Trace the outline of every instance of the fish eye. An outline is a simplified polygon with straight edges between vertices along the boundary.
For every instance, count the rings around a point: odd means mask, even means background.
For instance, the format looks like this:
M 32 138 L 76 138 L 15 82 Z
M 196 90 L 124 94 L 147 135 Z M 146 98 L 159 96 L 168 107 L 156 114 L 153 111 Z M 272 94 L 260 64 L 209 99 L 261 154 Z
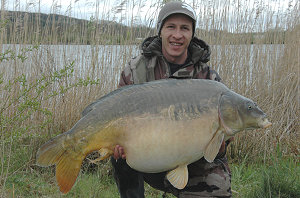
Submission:
M 248 110 L 251 110 L 252 108 L 252 106 L 250 105 L 248 105 Z

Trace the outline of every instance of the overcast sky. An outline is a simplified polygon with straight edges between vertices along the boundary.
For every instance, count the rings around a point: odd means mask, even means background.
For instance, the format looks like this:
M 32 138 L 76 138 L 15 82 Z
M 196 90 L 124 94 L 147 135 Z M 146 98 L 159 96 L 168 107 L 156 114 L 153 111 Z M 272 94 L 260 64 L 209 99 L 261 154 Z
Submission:
M 91 17 L 108 20 L 112 20 L 129 25 L 133 22 L 135 24 L 144 24 L 152 27 L 155 24 L 161 0 L 1 0 L 1 9 L 9 10 L 47 13 L 53 13 L 70 16 L 83 19 L 90 19 Z M 228 21 L 233 20 L 236 22 L 237 14 L 246 15 L 239 18 L 247 21 L 257 18 L 261 20 L 271 16 L 275 18 L 279 15 L 286 16 L 292 8 L 299 7 L 299 0 L 218 0 L 186 0 L 186 2 L 193 6 L 196 11 L 201 27 L 201 21 L 207 18 L 214 18 L 221 21 L 222 13 L 226 12 L 227 14 Z M 124 1 L 123 6 L 124 10 L 119 9 Z M 231 17 L 236 19 L 230 19 Z

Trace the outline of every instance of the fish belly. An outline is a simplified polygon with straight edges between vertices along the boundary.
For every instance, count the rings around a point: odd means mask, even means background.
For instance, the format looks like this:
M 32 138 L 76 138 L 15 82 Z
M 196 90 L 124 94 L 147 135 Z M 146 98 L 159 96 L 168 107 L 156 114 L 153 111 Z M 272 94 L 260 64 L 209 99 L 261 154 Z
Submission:
M 126 155 L 126 160 L 130 167 L 141 172 L 152 173 L 160 172 L 170 170 L 175 168 L 179 165 L 189 164 L 196 161 L 202 157 L 203 157 L 205 149 L 212 138 L 217 128 L 217 125 L 215 117 L 210 119 L 209 117 L 187 120 L 173 120 L 162 117 L 143 118 L 134 118 L 127 120 L 126 127 L 123 128 L 126 135 L 122 143 L 121 143 L 124 147 Z

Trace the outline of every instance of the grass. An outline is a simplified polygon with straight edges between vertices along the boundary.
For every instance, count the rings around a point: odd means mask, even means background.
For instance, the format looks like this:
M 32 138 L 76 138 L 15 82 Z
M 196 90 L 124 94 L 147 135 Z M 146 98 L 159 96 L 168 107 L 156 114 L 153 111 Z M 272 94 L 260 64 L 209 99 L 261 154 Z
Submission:
M 0 27 L 0 183 L 0 197 L 61 197 L 56 185 L 53 168 L 38 168 L 35 164 L 35 157 L 37 149 L 50 138 L 68 130 L 77 122 L 83 109 L 94 100 L 116 88 L 121 70 L 129 59 L 137 53 L 137 46 L 128 44 L 137 43 L 132 33 L 134 24 L 130 24 L 124 35 L 120 35 L 118 29 L 108 28 L 108 32 L 102 32 L 95 26 L 101 19 L 98 13 L 86 23 L 81 24 L 72 30 L 72 20 L 66 20 L 71 24 L 65 26 L 54 19 L 50 25 L 41 30 L 38 22 L 34 27 L 30 18 L 18 15 L 15 23 L 7 26 L 6 13 L 1 12 Z M 238 7 L 233 7 L 234 1 L 225 1 L 224 5 L 217 1 L 192 1 L 199 18 L 195 35 L 212 45 L 211 66 L 218 71 L 226 85 L 235 91 L 252 99 L 266 112 L 273 125 L 266 130 L 258 130 L 243 132 L 237 135 L 227 152 L 232 165 L 234 197 L 299 197 L 299 162 L 300 140 L 299 135 L 299 88 L 300 82 L 299 41 L 299 3 L 291 1 L 284 15 L 280 14 L 280 6 L 275 9 L 267 1 L 246 1 Z M 84 171 L 68 196 L 91 197 L 118 197 L 117 191 L 110 172 L 103 172 L 103 163 L 100 169 L 95 172 Z M 135 18 L 134 13 L 128 17 L 122 10 L 132 8 L 134 1 L 129 2 L 106 14 L 121 15 L 125 18 Z M 146 186 L 147 197 L 160 197 L 161 193 Z M 124 43 L 120 46 L 107 45 L 107 40 L 111 43 Z M 157 1 L 151 5 L 157 9 L 162 1 Z M 73 44 L 80 44 L 82 40 L 91 44 L 84 46 Z M 153 22 L 150 17 L 146 23 L 149 27 Z M 284 45 L 264 45 L 271 43 L 284 43 Z M 58 35 L 56 24 L 60 24 L 60 31 Z M 7 6 L 4 0 L 1 11 Z M 104 170 L 109 171 L 109 167 L 104 164 Z M 141 10 L 145 2 L 141 1 L 140 7 Z M 41 45 L 41 40 L 50 45 Z M 141 37 L 149 36 L 146 31 Z M 7 41 L 14 44 L 6 45 Z
M 291 159 L 278 159 L 269 164 L 257 164 L 253 165 L 237 164 L 232 165 L 232 188 L 234 191 L 233 193 L 234 197 L 253 198 L 265 198 L 269 197 L 274 198 L 295 198 L 300 196 L 300 167 Z
M 235 163 L 231 165 L 232 175 L 232 182 L 233 198 L 265 198 L 269 197 L 274 198 L 298 198 L 300 195 L 300 168 L 293 159 L 276 158 L 270 164 L 247 164 L 246 160 L 240 164 Z M 7 180 L 5 197 L 62 197 L 56 184 L 53 168 L 48 168 L 43 170 L 33 169 L 30 171 L 20 172 Z M 115 198 L 119 197 L 118 191 L 111 175 L 111 168 L 109 162 L 102 162 L 98 167 L 91 172 L 87 171 L 81 173 L 75 185 L 69 193 L 63 197 L 78 197 L 89 198 L 93 197 L 110 198 Z M 145 184 L 145 196 L 151 198 L 162 197 L 163 192 L 158 191 Z M 175 196 L 168 194 L 166 194 L 170 198 Z
M 60 192 L 55 180 L 55 175 L 52 168 L 48 168 L 42 172 L 42 174 L 40 170 L 32 170 L 31 173 L 25 172 L 21 173 L 21 172 L 9 178 L 7 182 L 6 192 L 5 196 L 10 197 L 54 197 L 62 197 L 63 194 Z M 90 198 L 95 197 L 108 198 L 119 197 L 118 190 L 114 181 L 110 173 L 106 172 L 104 168 L 108 166 L 107 164 L 102 166 L 98 169 L 91 172 L 85 172 L 80 174 L 74 186 L 70 192 L 63 197 L 75 197 Z M 145 189 L 145 196 L 153 198 L 161 196 L 164 193 L 153 189 L 146 184 Z

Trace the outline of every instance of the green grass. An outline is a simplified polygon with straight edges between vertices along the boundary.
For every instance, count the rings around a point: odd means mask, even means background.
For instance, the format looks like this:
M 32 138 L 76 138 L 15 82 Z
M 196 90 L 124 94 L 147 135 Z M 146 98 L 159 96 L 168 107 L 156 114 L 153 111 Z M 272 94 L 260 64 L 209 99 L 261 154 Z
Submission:
M 260 172 L 261 176 L 259 179 L 258 184 L 248 195 L 248 197 L 257 197 L 261 198 L 266 197 L 296 198 L 300 198 L 300 167 L 293 163 L 289 161 L 279 161 L 279 160 L 273 164 L 269 166 L 263 166 Z
M 40 168 L 33 166 L 30 174 L 29 171 L 21 172 L 8 178 L 6 182 L 5 191 L 5 197 L 63 197 L 70 198 L 75 197 L 90 198 L 94 197 L 109 198 L 118 198 L 119 194 L 116 186 L 111 174 L 111 170 L 110 163 L 102 163 L 93 171 L 86 171 L 80 174 L 75 184 L 71 190 L 67 195 L 62 195 L 59 190 L 55 180 L 54 168 Z M 277 158 L 272 160 L 272 162 L 268 164 L 256 164 L 246 163 L 246 160 L 238 164 L 236 163 L 231 165 L 232 175 L 232 181 L 233 197 L 238 198 L 296 198 L 300 197 L 300 168 L 294 160 L 290 159 Z M 162 197 L 163 192 L 156 190 L 145 184 L 145 196 L 151 198 Z M 175 197 L 168 193 L 167 198 Z
M 271 163 L 267 164 L 256 164 L 246 165 L 246 163 L 236 164 L 232 165 L 232 185 L 233 193 L 234 197 L 241 198 L 296 198 L 300 197 L 300 169 L 299 164 L 291 159 L 277 158 L 279 159 L 273 159 Z
M 24 172 L 24 174 L 20 173 L 9 178 L 6 183 L 6 188 L 5 192 L 4 197 L 33 197 L 62 197 L 71 198 L 75 197 L 86 198 L 110 198 L 119 197 L 119 193 L 112 176 L 110 174 L 104 173 L 100 169 L 92 173 L 83 173 L 79 175 L 75 184 L 71 190 L 68 194 L 64 195 L 60 192 L 55 180 L 55 175 L 50 168 L 45 172 L 41 173 L 39 171 L 35 171 L 32 173 Z M 158 191 L 153 189 L 146 184 L 145 187 L 145 196 L 151 198 L 162 197 L 163 192 Z M 171 197 L 170 195 L 167 197 Z

